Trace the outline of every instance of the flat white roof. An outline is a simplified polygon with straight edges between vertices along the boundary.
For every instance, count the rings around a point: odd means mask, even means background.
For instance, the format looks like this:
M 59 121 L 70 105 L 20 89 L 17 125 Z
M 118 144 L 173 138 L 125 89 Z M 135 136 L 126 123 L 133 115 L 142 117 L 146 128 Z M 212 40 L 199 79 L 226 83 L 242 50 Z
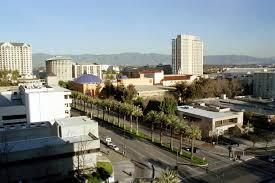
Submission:
M 213 119 L 218 118 L 231 117 L 235 117 L 239 114 L 237 114 L 233 112 L 218 112 L 210 111 L 202 109 L 196 108 L 191 108 L 191 107 L 189 108 L 185 106 L 178 106 L 177 109 L 179 111 L 189 114 L 202 117 L 207 118 Z
M 62 139 L 61 138 L 54 136 L 50 136 L 52 137 L 47 137 L 31 139 L 15 141 L 7 142 L 6 144 L 4 143 L 0 143 L 0 148 L 4 148 L 5 147 L 8 152 L 24 151 L 25 150 L 35 149 L 47 146 L 48 145 L 50 146 L 63 144 L 67 143 Z
M 58 125 L 63 126 L 80 126 L 86 124 L 96 123 L 96 121 L 91 119 L 86 116 L 79 116 L 77 117 L 73 117 L 60 119 L 56 119 L 55 121 Z

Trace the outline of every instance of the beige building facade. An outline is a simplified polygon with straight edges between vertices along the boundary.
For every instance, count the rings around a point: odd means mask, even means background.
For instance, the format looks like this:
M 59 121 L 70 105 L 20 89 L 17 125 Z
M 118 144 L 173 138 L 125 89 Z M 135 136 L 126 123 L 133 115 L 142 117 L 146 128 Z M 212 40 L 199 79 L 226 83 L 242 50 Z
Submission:
M 68 81 L 72 80 L 72 67 L 73 63 L 71 58 L 67 57 L 57 56 L 46 60 L 46 70 L 47 74 L 53 74 L 57 76 L 58 81 L 62 80 L 63 81 Z
M 31 45 L 24 43 L 17 43 L 3 42 L 5 43 L 0 43 L 0 70 L 8 70 L 15 71 L 15 70 L 19 71 L 20 76 L 21 75 L 31 75 L 32 73 L 32 49 Z
M 177 39 L 172 39 L 172 70 L 173 74 L 180 74 L 195 75 L 199 75 L 197 76 L 203 75 L 203 42 L 198 37 L 190 35 L 179 35 L 175 38 Z
M 211 109 L 196 108 L 192 106 L 178 106 L 177 108 L 177 112 L 178 116 L 188 121 L 189 122 L 194 123 L 199 125 L 202 132 L 203 136 L 209 137 L 210 136 L 214 136 L 226 134 L 230 132 L 235 131 L 237 131 L 233 129 L 237 128 L 241 129 L 243 125 L 243 112 L 232 112 L 229 108 L 218 110 L 219 109 L 214 110 L 216 109 L 209 110 Z
M 75 78 L 76 78 L 82 75 L 83 74 L 92 74 L 100 78 L 101 80 L 102 78 L 102 70 L 103 70 L 101 66 L 102 65 L 94 64 L 73 64 L 72 73 L 72 77 Z

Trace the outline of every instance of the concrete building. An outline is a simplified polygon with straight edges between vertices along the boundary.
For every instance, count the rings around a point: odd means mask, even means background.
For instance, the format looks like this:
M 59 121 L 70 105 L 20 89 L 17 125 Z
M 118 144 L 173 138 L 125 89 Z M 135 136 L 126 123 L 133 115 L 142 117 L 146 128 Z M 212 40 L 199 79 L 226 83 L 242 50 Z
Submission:
M 98 92 L 100 92 L 103 87 L 103 85 L 102 80 L 98 77 L 94 75 L 90 74 L 84 74 L 75 79 L 71 82 L 70 81 L 69 88 L 72 90 L 80 92 L 90 96 L 95 96 L 97 95 L 97 90 L 99 90 Z
M 26 122 L 30 123 L 44 121 L 48 121 L 63 118 L 70 117 L 70 105 L 73 101 L 70 98 L 71 91 L 63 88 L 58 87 L 54 87 L 39 85 L 23 85 L 18 88 L 11 91 L 6 91 L 0 92 L 0 125 L 5 125 L 13 123 L 22 123 Z
M 101 80 L 102 78 L 102 70 L 103 70 L 101 66 L 102 65 L 94 64 L 73 64 L 72 73 L 72 77 L 75 78 L 76 78 L 84 74 L 91 74 L 96 76 L 100 78 Z
M 137 91 L 139 97 L 146 98 L 162 99 L 163 97 L 168 95 L 172 93 L 176 89 L 173 87 L 166 87 L 159 85 L 136 85 L 135 88 Z
M 178 83 L 185 82 L 188 84 L 190 84 L 198 77 L 194 75 L 164 75 L 164 77 L 161 81 L 160 83 L 164 86 L 174 86 Z
M 4 166 L 0 166 L 0 182 L 58 182 L 68 175 L 72 176 L 75 171 L 82 169 L 88 170 L 95 167 L 97 160 L 97 155 L 100 150 L 100 143 L 98 131 L 98 123 L 84 116 L 65 119 L 54 120 L 52 123 L 48 122 L 17 124 L 12 125 L 0 126 L 0 163 Z
M 172 39 L 172 68 L 173 74 L 174 74 L 198 75 L 197 76 L 203 75 L 203 42 L 197 37 L 190 35 L 178 35 L 176 39 Z
M 240 132 L 241 131 L 243 123 L 243 112 L 231 112 L 229 108 L 221 109 L 216 108 L 212 108 L 210 112 L 210 108 L 196 108 L 192 106 L 178 106 L 177 109 L 177 114 L 182 118 L 188 121 L 199 125 L 203 135 L 204 136 L 208 137 L 209 136 L 220 135 L 225 134 L 229 132 L 235 132 L 238 128 Z
M 72 67 L 73 63 L 71 58 L 67 57 L 57 56 L 46 60 L 46 70 L 47 74 L 53 74 L 57 76 L 59 82 L 61 80 L 64 81 L 68 81 L 72 80 Z
M 253 95 L 256 97 L 266 98 L 270 98 L 275 99 L 275 71 L 271 72 L 271 71 L 269 72 L 263 72 L 255 73 L 253 77 Z
M 142 73 L 143 73 L 145 78 L 151 78 L 153 79 L 153 83 L 156 84 L 160 84 L 162 79 L 164 78 L 164 71 L 162 70 L 150 69 L 148 69 L 141 72 Z
M 140 73 L 140 77 L 138 78 L 131 78 L 125 77 L 123 76 L 117 79 L 117 84 L 122 84 L 126 87 L 131 84 L 135 86 L 140 85 L 153 85 L 153 78 L 145 78 L 143 73 Z
M 21 76 L 22 75 L 31 75 L 32 73 L 32 49 L 30 45 L 25 43 L 14 43 L 7 42 L 3 43 L 0 43 L 0 70 L 11 70 L 13 71 L 18 70 Z

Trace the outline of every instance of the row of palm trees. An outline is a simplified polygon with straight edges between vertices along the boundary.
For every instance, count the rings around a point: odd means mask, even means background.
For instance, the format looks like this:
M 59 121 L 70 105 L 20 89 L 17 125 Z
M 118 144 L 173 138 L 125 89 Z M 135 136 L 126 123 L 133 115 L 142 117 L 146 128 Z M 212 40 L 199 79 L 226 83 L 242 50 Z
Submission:
M 145 117 L 145 121 L 149 122 L 151 126 L 151 141 L 154 142 L 154 130 L 156 125 L 158 125 L 159 129 L 160 141 L 161 146 L 163 143 L 162 139 L 163 133 L 163 129 L 165 128 L 169 128 L 170 130 L 170 147 L 172 151 L 174 148 L 173 143 L 174 135 L 179 133 L 180 137 L 180 154 L 182 154 L 183 138 L 186 137 L 190 138 L 192 140 L 191 143 L 191 158 L 193 161 L 193 154 L 194 144 L 196 139 L 201 139 L 201 131 L 197 125 L 193 124 L 190 125 L 185 121 L 179 118 L 178 116 L 174 115 L 168 115 L 161 111 L 161 112 L 154 111 L 150 111 Z
M 179 133 L 180 137 L 180 154 L 182 154 L 183 137 L 187 137 L 191 139 L 191 159 L 193 159 L 193 152 L 195 140 L 201 138 L 201 132 L 198 126 L 193 124 L 190 125 L 185 121 L 179 118 L 178 116 L 165 114 L 164 112 L 151 111 L 145 116 L 144 120 L 150 124 L 151 128 L 151 141 L 154 142 L 154 133 L 156 126 L 159 130 L 160 144 L 163 145 L 163 130 L 169 128 L 170 130 L 170 147 L 172 151 L 174 148 L 173 143 L 174 135 Z M 125 130 L 125 125 L 126 117 L 130 117 L 130 131 L 133 132 L 133 116 L 136 120 L 136 135 L 139 135 L 139 117 L 143 116 L 143 112 L 141 108 L 132 104 L 124 103 L 115 100 L 109 99 L 105 99 L 93 98 L 82 93 L 73 91 L 71 95 L 73 99 L 73 104 L 76 108 L 76 101 L 80 101 L 84 112 L 88 112 L 86 107 L 90 106 L 93 109 L 96 105 L 97 113 L 97 117 L 99 117 L 99 112 L 102 108 L 102 119 L 110 122 L 109 116 L 111 111 L 117 112 L 117 123 L 113 122 L 115 125 L 116 123 L 120 128 L 121 126 L 120 116 L 121 118 L 123 116 L 124 121 L 123 126 Z M 107 118 L 105 117 L 106 112 L 108 113 Z M 90 115 L 93 116 L 93 114 Z
M 117 113 L 117 123 L 120 128 L 121 126 L 120 116 L 121 117 L 123 116 L 124 121 L 123 126 L 124 130 L 125 128 L 125 123 L 127 115 L 130 119 L 130 130 L 132 133 L 133 129 L 133 116 L 136 120 L 136 133 L 138 136 L 139 132 L 139 119 L 143 114 L 142 109 L 139 107 L 131 104 L 125 103 L 110 99 L 105 99 L 93 98 L 89 96 L 79 92 L 72 91 L 71 97 L 74 99 L 73 102 L 73 106 L 76 107 L 76 101 L 80 101 L 84 112 L 88 112 L 87 109 L 88 106 L 91 106 L 92 110 L 96 105 L 97 113 L 97 117 L 99 117 L 99 112 L 101 108 L 103 112 L 102 115 L 102 119 L 107 121 L 110 122 L 110 112 L 113 111 Z M 91 116 L 93 116 L 92 112 L 91 111 Z M 107 113 L 109 115 L 106 115 L 106 111 Z

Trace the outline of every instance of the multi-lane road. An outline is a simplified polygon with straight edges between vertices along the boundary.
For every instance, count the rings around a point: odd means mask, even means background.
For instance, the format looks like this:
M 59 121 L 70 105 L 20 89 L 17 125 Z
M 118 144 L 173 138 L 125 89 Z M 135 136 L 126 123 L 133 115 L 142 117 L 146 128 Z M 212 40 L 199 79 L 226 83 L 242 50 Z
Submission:
M 154 172 L 156 178 L 162 170 L 168 169 L 174 169 L 178 161 L 179 168 L 178 172 L 180 177 L 183 182 L 229 182 L 234 183 L 241 182 L 245 183 L 246 182 L 260 182 L 273 179 L 275 175 L 275 165 L 262 159 L 256 158 L 243 163 L 231 161 L 227 158 L 207 151 L 201 150 L 198 151 L 199 156 L 205 157 L 209 164 L 207 170 L 204 168 L 189 165 L 189 162 L 181 158 L 179 158 L 174 154 L 160 148 L 146 141 L 139 140 L 124 135 L 123 131 L 113 127 L 105 122 L 99 121 L 99 135 L 102 137 L 106 136 L 111 137 L 114 144 L 118 145 L 120 149 L 120 152 L 125 151 L 127 157 L 135 164 L 135 172 L 134 177 L 139 178 L 151 178 Z M 77 111 L 73 113 L 77 116 Z

